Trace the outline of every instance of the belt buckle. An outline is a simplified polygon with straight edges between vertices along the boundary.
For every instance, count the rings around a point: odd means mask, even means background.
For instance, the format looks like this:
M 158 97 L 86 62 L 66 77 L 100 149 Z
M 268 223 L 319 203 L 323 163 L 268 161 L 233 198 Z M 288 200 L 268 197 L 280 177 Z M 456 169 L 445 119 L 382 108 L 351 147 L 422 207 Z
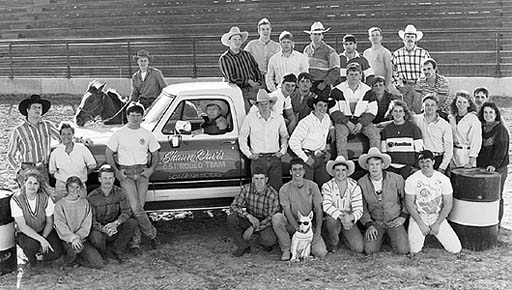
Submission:
M 314 152 L 314 156 L 319 157 L 323 155 L 323 152 L 320 150 L 315 150 Z

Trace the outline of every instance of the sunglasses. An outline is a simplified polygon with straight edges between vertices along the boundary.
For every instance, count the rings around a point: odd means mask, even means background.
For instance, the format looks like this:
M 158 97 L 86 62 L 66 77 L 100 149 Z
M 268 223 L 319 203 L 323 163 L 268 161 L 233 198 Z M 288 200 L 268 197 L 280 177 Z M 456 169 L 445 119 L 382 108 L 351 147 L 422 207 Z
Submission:
M 308 224 L 309 226 L 309 221 L 299 221 L 298 224 L 301 225 L 302 224 L 307 226 Z

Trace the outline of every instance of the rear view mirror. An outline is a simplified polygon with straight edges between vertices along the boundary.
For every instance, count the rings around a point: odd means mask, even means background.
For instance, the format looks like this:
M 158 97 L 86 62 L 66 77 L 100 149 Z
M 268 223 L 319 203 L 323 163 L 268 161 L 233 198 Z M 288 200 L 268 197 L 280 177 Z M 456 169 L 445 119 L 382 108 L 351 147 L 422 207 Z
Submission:
M 180 135 L 174 135 L 170 137 L 169 143 L 172 148 L 178 148 L 180 145 L 182 138 L 182 136 Z

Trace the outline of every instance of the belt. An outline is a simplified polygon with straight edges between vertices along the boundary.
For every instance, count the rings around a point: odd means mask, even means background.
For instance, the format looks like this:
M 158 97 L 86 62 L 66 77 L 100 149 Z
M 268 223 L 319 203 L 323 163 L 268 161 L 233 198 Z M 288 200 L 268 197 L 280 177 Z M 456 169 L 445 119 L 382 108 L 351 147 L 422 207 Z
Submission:
M 271 157 L 275 156 L 276 153 L 257 153 L 258 156 L 263 157 Z
M 22 162 L 21 165 L 24 166 L 28 166 L 37 167 L 45 165 L 45 163 L 43 162 Z
M 445 154 L 442 152 L 433 152 L 434 157 L 444 156 L 443 155 Z
M 471 147 L 467 146 L 454 145 L 454 148 L 461 149 L 471 149 L 469 148 Z
M 124 169 L 132 169 L 136 168 L 134 169 L 142 168 L 146 168 L 148 167 L 144 164 L 137 164 L 135 165 L 119 165 L 119 168 Z
M 305 155 L 309 155 L 319 157 L 323 156 L 327 153 L 325 151 L 319 150 L 315 150 L 303 149 L 303 151 L 307 154 Z

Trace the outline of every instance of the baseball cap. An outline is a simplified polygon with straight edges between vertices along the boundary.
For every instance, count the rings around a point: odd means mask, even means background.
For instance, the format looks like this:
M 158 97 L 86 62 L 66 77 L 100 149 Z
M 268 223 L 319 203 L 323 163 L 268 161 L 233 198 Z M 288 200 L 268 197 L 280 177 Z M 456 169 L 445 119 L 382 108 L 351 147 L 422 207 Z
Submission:
M 417 161 L 428 159 L 434 160 L 434 154 L 429 150 L 424 150 L 420 152 L 418 156 Z

